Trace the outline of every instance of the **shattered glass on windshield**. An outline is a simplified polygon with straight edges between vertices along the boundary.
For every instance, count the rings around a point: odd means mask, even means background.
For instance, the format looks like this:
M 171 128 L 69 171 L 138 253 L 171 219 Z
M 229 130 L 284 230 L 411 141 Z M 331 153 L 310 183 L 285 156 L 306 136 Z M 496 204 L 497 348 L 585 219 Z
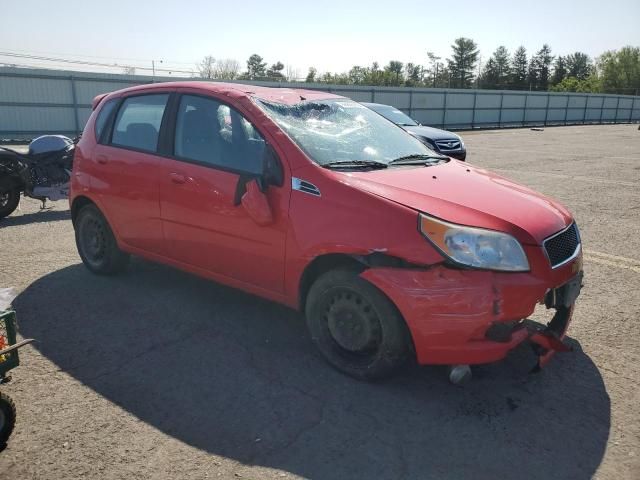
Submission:
M 398 158 L 419 155 L 437 155 L 419 141 L 381 116 L 356 102 L 344 99 L 336 100 L 306 101 L 291 105 L 256 100 L 263 109 L 298 145 L 312 160 L 321 165 L 333 164 L 339 162 L 381 163 L 385 165 Z

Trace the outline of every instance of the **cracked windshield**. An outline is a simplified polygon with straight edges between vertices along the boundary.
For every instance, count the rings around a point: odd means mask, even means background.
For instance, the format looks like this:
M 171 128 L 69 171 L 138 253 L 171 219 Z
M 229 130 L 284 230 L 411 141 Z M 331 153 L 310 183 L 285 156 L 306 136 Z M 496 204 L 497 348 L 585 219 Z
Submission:
M 263 101 L 257 101 L 266 112 L 297 144 L 312 160 L 321 165 L 337 162 L 380 162 L 386 164 L 400 157 L 415 155 L 435 155 L 425 145 L 399 128 L 394 127 L 380 115 L 353 101 L 339 100 L 331 100 L 302 102 L 294 105 L 288 105 Z

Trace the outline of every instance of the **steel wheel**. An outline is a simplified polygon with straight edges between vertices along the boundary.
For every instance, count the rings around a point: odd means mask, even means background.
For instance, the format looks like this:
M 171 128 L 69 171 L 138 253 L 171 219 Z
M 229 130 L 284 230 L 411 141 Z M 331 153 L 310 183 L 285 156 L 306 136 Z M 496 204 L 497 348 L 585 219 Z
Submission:
M 411 352 L 411 339 L 404 320 L 392 302 L 376 287 L 362 278 L 357 271 L 335 270 L 324 273 L 314 282 L 307 297 L 305 309 L 307 323 L 313 340 L 329 363 L 341 371 L 358 379 L 371 380 L 382 378 L 388 375 L 405 362 Z
M 77 248 L 84 264 L 93 272 L 99 274 L 113 274 L 123 270 L 129 261 L 129 255 L 119 249 L 115 238 L 108 223 L 100 211 L 93 205 L 87 205 L 80 210 L 74 223 Z
M 103 223 L 94 218 L 88 218 L 81 224 L 79 233 L 81 241 L 80 244 L 85 259 L 90 263 L 94 265 L 99 265 L 104 261 L 107 242 L 105 228 Z
M 370 302 L 359 293 L 345 288 L 339 288 L 332 292 L 332 296 L 327 303 L 324 316 L 331 337 L 337 346 L 343 351 L 344 355 L 350 356 L 354 359 L 364 356 L 363 360 L 367 360 L 379 349 L 382 339 L 382 328 L 378 317 Z

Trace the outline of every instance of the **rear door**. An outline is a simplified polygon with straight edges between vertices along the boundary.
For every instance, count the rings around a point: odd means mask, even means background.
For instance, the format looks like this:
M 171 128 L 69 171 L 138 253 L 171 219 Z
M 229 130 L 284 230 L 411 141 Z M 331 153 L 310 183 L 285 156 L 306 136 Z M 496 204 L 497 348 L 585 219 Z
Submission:
M 133 247 L 155 253 L 162 253 L 163 239 L 160 215 L 158 174 L 161 160 L 157 155 L 158 139 L 170 94 L 169 90 L 153 93 L 130 95 L 120 101 L 113 121 L 94 151 L 93 160 L 93 174 L 91 181 L 92 190 L 98 194 L 106 215 L 120 240 Z
M 283 187 L 270 186 L 266 192 L 275 220 L 270 226 L 259 226 L 249 216 L 238 200 L 243 186 L 248 179 L 261 174 L 263 156 L 266 145 L 265 139 L 247 117 L 221 99 L 193 94 L 184 94 L 175 100 L 175 134 L 170 157 L 164 160 L 159 182 L 161 210 L 167 255 L 181 262 L 270 291 L 283 292 L 285 239 L 288 216 L 289 184 L 285 179 Z

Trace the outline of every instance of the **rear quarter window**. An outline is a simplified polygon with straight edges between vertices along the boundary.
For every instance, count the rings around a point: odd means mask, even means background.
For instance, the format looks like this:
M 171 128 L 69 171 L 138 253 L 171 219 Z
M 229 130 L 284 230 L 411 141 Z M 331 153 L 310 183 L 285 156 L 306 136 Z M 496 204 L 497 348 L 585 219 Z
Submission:
M 99 143 L 105 126 L 112 112 L 117 104 L 118 99 L 111 99 L 101 106 L 96 119 L 95 126 L 95 132 L 96 139 Z

